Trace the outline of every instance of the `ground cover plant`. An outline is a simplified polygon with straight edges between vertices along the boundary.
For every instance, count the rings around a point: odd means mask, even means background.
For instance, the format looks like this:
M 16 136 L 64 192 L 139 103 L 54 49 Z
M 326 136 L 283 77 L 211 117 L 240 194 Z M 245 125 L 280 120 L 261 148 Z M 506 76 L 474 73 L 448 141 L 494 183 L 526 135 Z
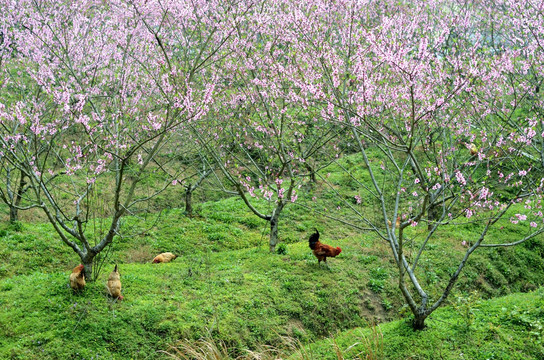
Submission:
M 68 288 L 68 275 L 73 265 L 73 254 L 56 239 L 57 246 L 49 247 L 53 236 L 49 225 L 23 224 L 19 227 L 7 226 L 1 231 L 4 248 L 0 256 L 3 260 L 0 297 L 2 332 L 1 355 L 7 358 L 50 358 L 102 356 L 116 358 L 161 358 L 178 339 L 187 339 L 192 343 L 202 337 L 225 342 L 231 356 L 268 344 L 284 351 L 295 351 L 283 343 L 282 336 L 293 338 L 302 344 L 355 327 L 401 318 L 407 326 L 410 315 L 396 288 L 394 264 L 387 258 L 388 247 L 368 234 L 344 233 L 344 225 L 314 215 L 309 216 L 305 207 L 289 214 L 302 227 L 293 226 L 285 254 L 271 256 L 268 252 L 268 239 L 259 232 L 269 226 L 252 231 L 247 228 L 243 214 L 251 215 L 240 198 L 231 198 L 219 201 L 198 206 L 199 212 L 236 215 L 236 219 L 218 220 L 186 217 L 182 209 L 166 212 L 160 219 L 169 226 L 152 228 L 139 224 L 149 232 L 137 239 L 118 241 L 106 260 L 101 277 L 78 295 Z M 544 273 L 542 262 L 544 244 L 540 239 L 515 248 L 491 250 L 474 255 L 448 306 L 458 306 L 458 297 L 467 297 L 476 290 L 478 300 L 538 288 Z M 423 283 L 431 288 L 430 294 L 440 293 L 440 280 L 445 278 L 465 249 L 458 240 L 475 232 L 469 227 L 441 235 L 444 240 L 431 249 L 420 269 Z M 329 261 L 329 267 L 319 265 L 308 247 L 307 239 L 314 227 L 319 227 L 325 241 L 342 247 L 343 254 Z M 125 299 L 118 303 L 108 297 L 104 284 L 115 263 L 119 264 Z M 249 232 L 247 242 L 225 241 L 219 237 L 207 236 L 210 229 L 224 229 L 225 236 Z M 181 256 L 169 264 L 152 264 L 153 255 L 172 248 Z M 507 239 L 517 234 L 512 224 L 503 231 Z M 186 238 L 199 239 L 189 246 L 180 246 L 180 239 Z M 49 249 L 48 257 L 35 256 Z
M 452 0 L 415 1 L 171 0 L 26 0 L 0 3 L 0 212 L 6 223 L 0 226 L 0 332 L 0 350 L 4 357 L 69 358 L 105 356 L 115 358 L 158 358 L 199 346 L 229 357 L 280 351 L 282 358 L 336 332 L 370 324 L 366 357 L 387 356 L 377 324 L 391 319 L 412 327 L 411 339 L 421 345 L 440 336 L 429 329 L 428 319 L 444 305 L 464 318 L 466 332 L 482 330 L 474 325 L 480 300 L 517 292 L 538 291 L 526 299 L 537 304 L 543 269 L 544 126 L 542 84 L 544 72 L 544 4 L 541 0 L 464 2 Z M 479 338 L 482 342 L 515 338 L 521 321 L 538 338 L 538 309 L 525 307 L 518 323 L 503 319 L 508 333 Z M 316 235 L 334 250 L 326 264 L 320 264 Z M 171 263 L 151 264 L 151 260 L 164 251 L 173 254 Z M 333 345 L 337 358 L 349 353 L 346 347 Z M 492 356 L 504 357 L 508 348 L 500 345 Z M 486 326 L 498 326 L 498 321 L 485 319 Z M 527 352 L 536 357 L 538 344 Z

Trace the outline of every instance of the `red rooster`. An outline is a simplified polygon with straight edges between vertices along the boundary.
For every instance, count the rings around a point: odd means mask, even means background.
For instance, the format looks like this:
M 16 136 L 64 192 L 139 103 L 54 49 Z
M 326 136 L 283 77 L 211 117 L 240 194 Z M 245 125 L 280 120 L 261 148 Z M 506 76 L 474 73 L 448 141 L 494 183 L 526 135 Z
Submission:
M 318 240 L 320 235 L 317 229 L 315 229 L 315 233 L 310 236 L 309 241 L 309 247 L 313 250 L 313 254 L 317 257 L 319 265 L 322 260 L 326 263 L 326 257 L 335 257 L 342 252 L 340 247 L 333 248 L 333 247 L 329 245 L 323 244 Z

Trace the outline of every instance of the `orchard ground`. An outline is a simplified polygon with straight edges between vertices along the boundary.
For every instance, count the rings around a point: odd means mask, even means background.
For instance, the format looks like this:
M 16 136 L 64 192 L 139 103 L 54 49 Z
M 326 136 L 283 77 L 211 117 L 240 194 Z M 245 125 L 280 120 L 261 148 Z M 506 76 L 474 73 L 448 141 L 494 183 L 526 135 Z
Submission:
M 180 209 L 172 209 L 162 213 L 160 223 L 152 216 L 147 222 L 127 217 L 125 225 L 141 235 L 116 241 L 104 264 L 100 278 L 87 286 L 82 294 L 74 294 L 68 286 L 68 275 L 77 262 L 76 256 L 56 238 L 49 225 L 22 223 L 15 226 L 5 226 L 0 233 L 2 237 L 0 295 L 2 334 L 0 357 L 25 359 L 90 358 L 97 355 L 107 358 L 162 358 L 161 350 L 167 350 L 179 340 L 206 337 L 225 342 L 232 354 L 243 354 L 245 349 L 255 349 L 264 344 L 283 347 L 282 336 L 293 338 L 304 344 L 357 327 L 379 324 L 383 334 L 384 354 L 391 354 L 388 344 L 394 342 L 403 355 L 411 352 L 398 337 L 410 317 L 397 288 L 394 265 L 389 257 L 387 244 L 368 234 L 356 232 L 329 219 L 319 217 L 300 207 L 290 206 L 281 233 L 287 244 L 285 254 L 268 254 L 266 226 L 251 215 L 240 199 L 230 198 L 199 205 L 197 218 L 187 218 Z M 495 309 L 493 314 L 484 313 L 481 300 L 516 292 L 537 290 L 544 277 L 544 241 L 540 237 L 514 248 L 482 249 L 472 256 L 446 308 L 430 319 L 428 330 L 410 335 L 410 339 L 424 347 L 440 341 L 446 327 L 470 348 L 471 341 L 498 343 L 488 348 L 500 355 L 510 348 L 507 339 L 518 339 L 520 328 L 528 328 L 527 338 L 542 336 L 536 304 L 542 301 L 541 291 L 530 295 L 516 295 L 514 305 L 500 311 L 497 304 L 506 304 L 510 300 L 497 300 L 489 305 Z M 440 234 L 441 241 L 432 245 L 420 268 L 422 278 L 433 291 L 430 296 L 439 294 L 441 283 L 464 252 L 460 239 L 467 239 L 474 235 L 469 226 Z M 320 266 L 308 247 L 307 239 L 314 227 L 320 228 L 324 242 L 342 247 L 343 251 L 339 257 L 329 260 L 329 267 Z M 125 301 L 115 303 L 107 296 L 104 283 L 114 263 L 119 263 Z M 167 250 L 181 254 L 174 262 L 160 265 L 150 263 L 156 253 Z M 324 341 L 312 347 L 316 359 L 335 356 L 330 342 Z M 358 330 L 336 337 L 339 349 L 344 350 L 359 334 Z M 462 335 L 487 326 L 496 326 L 494 337 Z M 505 239 L 516 237 L 519 228 L 512 225 L 499 231 Z M 533 356 L 543 349 L 536 342 L 520 354 Z M 468 353 L 464 345 L 457 343 L 446 348 Z M 500 320 L 514 314 L 501 328 Z M 383 323 L 400 318 L 395 324 Z

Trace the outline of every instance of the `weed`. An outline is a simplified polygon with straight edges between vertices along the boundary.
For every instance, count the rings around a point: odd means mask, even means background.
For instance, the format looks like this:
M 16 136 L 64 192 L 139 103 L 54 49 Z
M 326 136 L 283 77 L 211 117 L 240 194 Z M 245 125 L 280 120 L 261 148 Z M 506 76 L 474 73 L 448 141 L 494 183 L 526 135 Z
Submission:
M 381 267 L 377 267 L 379 268 L 372 269 L 370 272 L 372 278 L 380 280 L 384 280 L 388 278 L 389 276 L 388 271 L 385 269 Z
M 367 265 L 372 263 L 376 261 L 378 259 L 377 256 L 372 255 L 364 256 L 366 255 L 361 255 L 358 257 L 358 261 L 363 264 Z
M 383 299 L 382 301 L 382 305 L 384 308 L 384 309 L 388 311 L 392 309 L 393 308 L 393 304 L 387 299 Z
M 15 222 L 11 222 L 8 226 L 8 229 L 12 230 L 16 232 L 21 232 L 24 230 L 24 226 L 23 226 L 22 222 L 18 221 L 13 221 Z
M 385 284 L 384 280 L 371 278 L 368 283 L 369 288 L 376 293 L 379 293 L 383 291 Z
M 383 340 L 383 334 L 379 326 L 372 322 L 369 328 L 368 336 L 361 332 L 360 335 L 362 339 L 361 343 L 362 343 L 364 350 L 357 355 L 357 359 L 372 360 L 379 360 L 384 359 L 383 348 L 384 347 Z
M 479 296 L 477 292 L 473 291 L 466 296 L 460 295 L 456 296 L 453 306 L 458 312 L 461 316 L 463 320 L 463 329 L 468 332 L 473 324 L 474 323 L 475 315 L 478 310 L 479 300 Z
M 204 338 L 196 341 L 187 340 L 187 339 L 179 341 L 176 345 L 171 347 L 170 351 L 160 351 L 174 359 L 201 360 L 228 360 L 232 359 L 224 342 L 215 340 L 212 338 Z
M 286 244 L 285 243 L 281 243 L 277 246 L 276 253 L 282 255 L 286 255 L 288 253 L 288 249 Z

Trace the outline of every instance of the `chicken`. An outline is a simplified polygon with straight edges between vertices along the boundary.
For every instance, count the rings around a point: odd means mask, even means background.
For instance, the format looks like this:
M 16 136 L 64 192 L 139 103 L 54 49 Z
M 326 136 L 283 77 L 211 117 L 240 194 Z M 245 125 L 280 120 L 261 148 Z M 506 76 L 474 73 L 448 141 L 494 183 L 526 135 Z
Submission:
M 123 300 L 124 297 L 121 294 L 121 287 L 120 276 L 117 265 L 116 264 L 114 270 L 110 273 L 106 286 L 110 295 L 114 298 L 118 298 L 119 300 Z
M 70 275 L 70 287 L 74 290 L 80 290 L 84 288 L 86 284 L 85 278 L 84 265 L 81 264 L 76 267 L 75 267 Z
M 174 254 L 170 252 L 166 252 L 158 255 L 153 259 L 153 263 L 166 263 L 177 258 L 177 255 Z
M 398 216 L 396 220 L 395 227 L 398 228 L 400 227 L 400 216 Z M 388 224 L 391 228 L 392 224 L 390 220 L 387 220 L 387 221 Z
M 318 240 L 320 235 L 317 229 L 315 229 L 315 233 L 310 236 L 309 241 L 309 247 L 313 250 L 313 254 L 317 257 L 319 265 L 322 260 L 326 263 L 326 257 L 335 257 L 342 252 L 340 247 L 333 248 L 333 247 L 322 243 Z

